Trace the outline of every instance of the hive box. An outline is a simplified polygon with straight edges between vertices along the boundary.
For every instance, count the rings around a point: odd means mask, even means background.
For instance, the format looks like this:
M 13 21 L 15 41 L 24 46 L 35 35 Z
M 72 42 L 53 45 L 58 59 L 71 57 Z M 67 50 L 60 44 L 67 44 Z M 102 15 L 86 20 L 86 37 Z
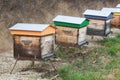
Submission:
M 68 45 L 82 45 L 86 43 L 87 42 L 86 37 L 86 33 L 87 25 L 89 24 L 89 20 L 88 20 L 84 18 L 75 17 L 67 16 L 58 15 L 58 16 L 53 19 L 54 23 L 54 24 L 56 27 L 56 42 L 61 44 L 62 43 Z
M 120 4 L 117 4 L 116 8 L 120 8 Z
M 54 51 L 54 41 L 55 33 L 55 29 L 54 27 L 49 25 L 50 24 L 29 24 L 23 23 L 19 23 L 13 26 L 14 27 L 9 28 L 10 31 L 13 36 L 14 46 L 14 56 L 16 59 L 23 60 L 38 60 L 42 59 L 46 57 L 52 56 Z
M 106 36 L 111 32 L 110 23 L 110 22 L 112 18 L 113 17 L 111 12 L 105 11 L 90 10 L 86 10 L 83 14 L 85 18 L 86 18 L 90 20 L 90 23 L 87 30 L 87 34 L 90 35 L 102 36 Z
M 103 8 L 102 11 L 108 11 L 112 13 L 113 13 L 113 19 L 111 21 L 111 26 L 114 27 L 120 28 L 120 9 L 118 8 Z

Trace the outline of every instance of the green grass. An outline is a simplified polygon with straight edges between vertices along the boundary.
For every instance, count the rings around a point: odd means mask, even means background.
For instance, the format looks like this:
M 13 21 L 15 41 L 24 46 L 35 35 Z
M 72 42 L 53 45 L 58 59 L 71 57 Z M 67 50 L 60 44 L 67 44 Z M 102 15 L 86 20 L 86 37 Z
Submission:
M 67 58 L 67 54 L 66 54 L 65 50 L 63 50 L 61 46 L 60 47 L 56 49 L 55 54 L 56 56 L 62 58 L 60 59 L 64 59 Z
M 74 57 L 70 57 L 69 54 L 72 54 L 73 55 L 77 49 L 73 48 L 68 48 L 67 50 L 65 49 L 60 48 L 56 51 L 59 52 L 56 54 L 60 56 L 58 57 L 68 60 L 73 60 L 71 61 L 73 62 L 69 63 L 70 62 L 66 63 L 70 65 L 60 66 L 59 70 L 58 68 L 58 73 L 60 76 L 60 80 L 120 80 L 120 44 L 119 46 L 120 42 L 120 34 L 117 35 L 113 38 L 105 38 L 101 41 L 101 45 L 100 47 L 96 47 L 91 49 L 90 47 L 90 50 L 88 52 L 84 53 L 84 62 L 80 59 L 82 59 L 81 55 L 77 55 L 74 59 Z M 57 78 L 56 80 L 58 80 Z
M 120 61 L 117 59 L 112 59 L 106 66 L 105 68 L 109 70 L 114 69 L 120 68 Z
M 80 72 L 74 69 L 76 68 L 72 67 L 74 66 L 68 65 L 66 66 L 65 66 L 59 69 L 58 71 L 60 75 L 60 76 L 62 79 L 63 80 L 105 80 L 101 77 L 102 75 L 103 74 L 96 72 L 83 72 L 85 73 L 81 72 Z
M 60 76 L 62 79 L 63 80 L 79 80 L 79 79 L 81 75 L 79 75 L 79 73 L 75 71 L 74 70 L 73 66 L 69 65 L 71 66 L 65 66 L 59 69 L 58 71 L 60 75 Z
M 56 49 L 55 54 L 56 56 L 62 59 L 66 60 L 70 57 L 73 56 L 76 50 L 76 48 L 72 47 L 64 47 L 60 46 Z
M 105 47 L 108 54 L 112 56 L 116 55 L 118 51 L 119 53 L 120 49 L 120 44 L 119 46 L 120 42 L 120 34 L 117 35 L 113 38 L 104 38 L 101 42 L 101 44 Z

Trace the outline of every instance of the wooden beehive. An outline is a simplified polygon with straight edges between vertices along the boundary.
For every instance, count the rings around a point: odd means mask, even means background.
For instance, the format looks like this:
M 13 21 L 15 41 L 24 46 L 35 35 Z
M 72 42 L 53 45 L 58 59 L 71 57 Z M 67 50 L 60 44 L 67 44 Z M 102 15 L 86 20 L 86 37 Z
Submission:
M 55 33 L 55 29 L 54 27 L 49 25 L 50 24 L 27 24 L 19 23 L 10 28 L 10 31 L 13 36 L 14 44 L 14 58 L 21 60 L 38 60 L 42 59 L 46 57 L 52 56 L 54 51 L 54 45 Z
M 120 8 L 120 4 L 117 4 L 116 8 Z
M 89 19 L 90 23 L 88 26 L 87 30 L 87 34 L 90 35 L 103 36 L 107 36 L 111 31 L 111 27 L 110 26 L 112 17 L 112 13 L 107 11 L 101 11 L 91 10 L 87 10 L 83 13 L 85 18 Z
M 102 11 L 108 11 L 112 13 L 113 13 L 113 19 L 111 21 L 111 27 L 113 27 L 120 28 L 120 9 L 118 8 L 103 8 Z
M 85 27 L 89 24 L 89 20 L 88 20 L 84 18 L 73 17 L 67 16 L 63 16 L 59 15 L 53 19 L 54 23 L 56 27 L 56 42 L 62 44 L 60 43 L 67 45 L 82 45 L 86 43 L 87 42 L 86 37 L 86 33 L 87 27 Z

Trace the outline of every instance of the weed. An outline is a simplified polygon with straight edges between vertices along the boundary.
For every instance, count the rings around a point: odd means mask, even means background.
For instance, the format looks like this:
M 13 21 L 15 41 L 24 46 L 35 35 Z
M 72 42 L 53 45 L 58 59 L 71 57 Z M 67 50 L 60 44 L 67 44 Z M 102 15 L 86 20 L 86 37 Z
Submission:
M 62 58 L 63 59 L 67 58 L 67 55 L 63 49 L 62 51 L 60 47 L 56 49 L 55 54 L 56 56 Z
M 114 56 L 117 54 L 118 51 L 119 53 L 120 49 L 120 45 L 118 45 L 120 42 L 120 34 L 117 35 L 113 38 L 105 38 L 101 41 L 103 46 L 106 47 L 106 50 L 109 55 Z
M 63 80 L 80 80 L 80 76 L 82 75 L 78 74 L 78 72 L 74 71 L 74 67 L 70 65 L 67 65 L 63 67 L 58 70 L 59 73 L 62 79 Z
M 120 77 L 118 77 L 114 80 L 120 80 Z
M 69 47 L 68 49 L 68 53 L 74 53 L 75 52 L 75 48 L 73 47 Z
M 93 72 L 80 72 L 73 67 L 74 66 L 68 65 L 66 66 L 65 66 L 59 69 L 59 73 L 62 79 L 63 80 L 104 80 L 101 76 L 103 75 L 101 73 Z
M 108 66 L 107 64 L 105 68 L 109 70 L 111 69 L 115 69 L 119 68 L 120 62 L 120 61 L 119 61 L 115 59 L 111 60 L 108 64 Z

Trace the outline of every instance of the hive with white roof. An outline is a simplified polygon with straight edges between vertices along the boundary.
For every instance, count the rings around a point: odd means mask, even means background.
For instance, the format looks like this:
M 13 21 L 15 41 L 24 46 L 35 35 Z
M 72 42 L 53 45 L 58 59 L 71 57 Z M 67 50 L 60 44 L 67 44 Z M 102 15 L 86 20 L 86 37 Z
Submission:
M 54 43 L 55 28 L 52 26 L 48 24 L 33 24 L 23 23 L 19 23 L 13 26 L 14 27 L 9 28 L 12 35 L 13 35 L 14 45 L 14 58 L 16 58 L 18 60 L 37 60 L 44 59 L 44 58 L 52 56 L 54 51 Z

